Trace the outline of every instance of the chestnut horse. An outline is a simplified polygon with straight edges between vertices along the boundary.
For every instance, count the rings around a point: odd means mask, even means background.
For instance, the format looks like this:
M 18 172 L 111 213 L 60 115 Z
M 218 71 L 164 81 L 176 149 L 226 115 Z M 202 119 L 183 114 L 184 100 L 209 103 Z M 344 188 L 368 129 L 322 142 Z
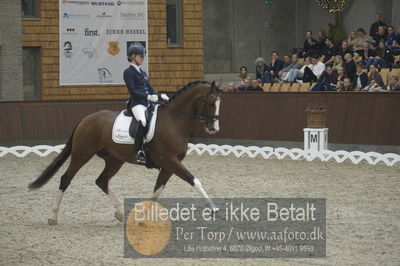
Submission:
M 153 139 L 145 145 L 147 156 L 160 171 L 154 189 L 153 199 L 157 199 L 171 176 L 175 174 L 196 188 L 207 201 L 213 211 L 218 210 L 203 188 L 199 180 L 190 173 L 181 162 L 187 153 L 188 141 L 196 119 L 200 119 L 208 133 L 212 134 L 219 131 L 219 107 L 220 103 L 219 92 L 220 84 L 211 83 L 203 81 L 196 81 L 188 84 L 173 95 L 169 102 L 162 104 L 158 110 L 157 122 Z M 105 161 L 105 168 L 95 182 L 108 196 L 116 209 L 115 216 L 119 221 L 123 221 L 123 205 L 119 198 L 109 188 L 110 179 L 116 174 L 125 162 L 137 164 L 134 158 L 134 145 L 124 144 L 116 144 L 111 137 L 113 124 L 119 112 L 103 110 L 87 116 L 80 121 L 72 133 L 66 145 L 62 151 L 34 182 L 28 186 L 32 189 L 39 188 L 49 181 L 67 159 L 71 155 L 71 160 L 66 172 L 62 175 L 58 193 L 52 208 L 52 214 L 48 221 L 50 225 L 57 224 L 57 216 L 63 195 L 77 172 L 84 165 L 96 154 Z

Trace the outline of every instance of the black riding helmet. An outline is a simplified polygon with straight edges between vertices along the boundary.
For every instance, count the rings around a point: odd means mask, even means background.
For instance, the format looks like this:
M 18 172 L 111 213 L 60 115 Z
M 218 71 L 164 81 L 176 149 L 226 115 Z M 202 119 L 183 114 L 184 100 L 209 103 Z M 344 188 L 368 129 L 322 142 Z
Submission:
M 133 43 L 135 44 L 130 45 L 128 49 L 128 61 L 130 61 L 130 59 L 129 59 L 131 55 L 139 55 L 144 56 L 145 54 L 145 49 L 142 44 L 138 43 Z

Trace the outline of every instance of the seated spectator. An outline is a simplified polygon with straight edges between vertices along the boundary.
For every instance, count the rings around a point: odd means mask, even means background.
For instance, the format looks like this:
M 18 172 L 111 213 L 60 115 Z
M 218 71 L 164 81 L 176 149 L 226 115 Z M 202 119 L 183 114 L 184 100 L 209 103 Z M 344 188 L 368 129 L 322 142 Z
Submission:
M 326 66 L 321 62 L 320 62 L 318 57 L 316 56 L 314 56 L 311 58 L 312 68 L 306 67 L 304 70 L 303 82 L 317 82 L 320 77 L 325 70 Z
M 377 44 L 381 41 L 384 41 L 386 44 L 387 38 L 386 30 L 383 26 L 379 26 L 378 31 L 379 32 L 375 35 L 374 35 L 373 39 L 375 40 L 375 47 L 379 45 Z
M 391 49 L 393 44 L 393 41 L 397 41 L 399 37 L 396 33 L 395 35 L 394 27 L 393 26 L 389 26 L 388 29 L 388 33 L 387 40 L 386 44 L 389 49 Z
M 243 86 L 245 83 L 245 81 L 250 79 L 248 75 L 248 71 L 247 67 L 243 66 L 240 68 L 239 77 L 238 75 L 239 80 L 237 86 Z
M 370 27 L 370 35 L 372 38 L 377 35 L 378 35 L 379 27 L 383 27 L 385 30 L 387 27 L 387 25 L 382 20 L 381 14 L 380 13 L 376 13 L 375 16 L 375 23 L 373 23 Z
M 338 82 L 337 89 L 339 91 L 354 91 L 354 88 L 350 79 L 351 78 L 345 78 L 342 84 L 341 82 L 339 86 L 339 84 Z
M 385 68 L 390 67 L 393 63 L 393 55 L 389 48 L 387 48 L 386 43 L 385 41 L 380 41 L 379 44 L 378 48 L 376 50 L 377 56 L 374 64 L 380 66 L 381 68 Z
M 363 50 L 361 54 L 362 58 L 362 61 L 364 65 L 367 65 L 369 59 L 374 59 L 376 57 L 376 53 L 375 50 L 371 49 L 370 45 L 366 42 L 365 42 L 363 46 Z M 369 68 L 369 65 L 366 67 Z
M 318 53 L 318 42 L 312 37 L 312 33 L 311 31 L 307 31 L 306 34 L 306 38 L 304 42 L 302 57 L 304 58 L 308 57 L 313 54 Z
M 349 53 L 344 56 L 345 61 L 344 66 L 345 67 L 345 71 L 350 79 L 352 83 L 354 83 L 354 79 L 356 72 L 356 64 L 353 58 L 352 54 Z
M 284 67 L 284 63 L 280 58 L 279 60 L 279 56 L 278 52 L 275 51 L 271 53 L 271 62 L 269 66 L 270 76 L 271 81 L 272 79 L 273 78 L 279 78 L 279 73 Z
M 389 80 L 389 84 L 384 88 L 388 91 L 400 91 L 400 87 L 399 78 L 396 76 L 391 76 Z
M 313 69 L 313 65 L 311 63 L 311 58 L 309 57 L 305 58 L 305 59 L 303 67 L 300 69 L 295 68 L 295 69 L 290 70 L 287 74 L 285 78 L 286 81 L 291 83 L 298 79 L 300 80 L 303 79 L 304 73 L 305 68 L 307 67 L 311 69 L 311 70 Z
M 342 57 L 339 55 L 335 56 L 334 59 L 333 68 L 336 72 L 339 67 L 344 67 L 344 65 Z
M 366 64 L 366 68 L 370 68 L 368 67 L 373 64 L 380 67 L 381 68 L 386 68 L 390 65 L 393 64 L 393 56 L 389 49 L 386 46 L 386 45 L 385 41 L 381 41 L 380 40 L 378 49 L 376 49 L 376 52 L 373 52 L 377 55 L 375 57 L 371 57 L 367 60 Z
M 355 76 L 353 79 L 353 86 L 357 92 L 365 88 L 368 84 L 368 76 L 366 72 L 365 70 L 364 72 L 364 66 L 360 63 L 359 62 L 356 66 L 356 71 Z
M 230 92 L 232 92 L 237 90 L 235 85 L 234 82 L 230 82 L 225 88 L 225 91 Z
M 287 77 L 288 72 L 294 69 L 299 69 L 303 66 L 302 65 L 298 60 L 298 55 L 293 53 L 291 63 L 286 67 L 284 68 L 280 71 L 279 76 L 281 81 L 287 81 L 286 75 Z
M 349 45 L 349 42 L 347 40 L 343 40 L 345 41 L 342 41 L 342 44 L 339 51 L 339 55 L 343 57 L 347 54 L 349 54 L 347 53 L 353 54 L 353 51 Z
M 324 51 L 323 52 L 323 57 L 322 55 L 323 61 L 323 63 L 328 64 L 333 62 L 334 60 L 334 56 L 338 55 L 339 54 L 339 50 L 335 45 L 333 40 L 331 37 L 327 37 L 325 41 L 326 47 Z
M 339 84 L 339 82 L 343 83 L 345 78 L 347 78 L 348 77 L 346 71 L 345 73 L 345 68 L 342 66 L 340 67 L 336 70 L 335 70 L 337 74 L 337 80 Z
M 400 68 L 400 54 L 399 56 L 395 56 L 393 67 L 396 68 Z
M 337 75 L 332 66 L 330 65 L 329 64 L 326 68 L 326 71 L 323 72 L 319 79 L 317 84 L 310 90 L 312 91 L 336 91 L 337 79 Z
M 369 81 L 374 80 L 381 88 L 385 86 L 384 85 L 381 75 L 379 73 L 379 69 L 378 67 L 374 65 L 370 65 L 369 70 L 368 77 Z
M 382 90 L 382 87 L 377 84 L 377 82 L 373 79 L 371 79 L 369 85 L 368 85 L 361 91 L 366 92 L 378 92 Z
M 358 52 L 354 52 L 353 55 L 353 60 L 357 63 L 362 63 L 362 57 Z
M 372 44 L 376 43 L 375 42 L 371 37 L 367 36 L 364 29 L 360 28 L 357 31 L 357 36 L 355 42 L 353 46 L 353 50 L 360 53 L 361 54 L 360 52 L 362 52 L 364 48 L 364 43 Z
M 399 55 L 400 55 L 400 42 L 395 40 L 395 42 L 394 40 L 391 48 L 391 50 L 392 54 L 396 56 Z
M 354 32 L 350 32 L 349 37 L 347 41 L 348 41 L 348 44 L 351 49 L 353 49 L 353 47 L 356 41 L 356 37 L 357 37 L 355 32 L 353 31 Z
M 266 71 L 268 71 L 268 67 L 265 61 L 262 57 L 258 57 L 255 62 L 256 66 L 256 79 L 260 81 L 263 79 L 263 76 Z
M 246 78 L 248 79 L 244 79 L 243 82 L 244 83 L 239 84 L 237 87 L 237 91 L 246 91 L 247 89 L 250 85 L 250 78 Z
M 284 68 L 288 67 L 291 63 L 291 58 L 287 55 L 286 54 L 283 58 L 284 65 L 283 66 Z
M 250 85 L 246 88 L 245 87 L 245 91 L 263 91 L 263 90 L 260 85 L 259 81 L 257 79 L 253 79 L 255 80 L 252 80 Z

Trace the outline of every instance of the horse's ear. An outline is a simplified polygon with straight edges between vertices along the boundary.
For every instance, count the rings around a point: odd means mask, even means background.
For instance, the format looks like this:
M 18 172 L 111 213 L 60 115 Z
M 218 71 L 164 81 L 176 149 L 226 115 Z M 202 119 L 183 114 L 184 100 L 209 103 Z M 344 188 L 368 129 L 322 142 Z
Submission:
M 222 79 L 219 80 L 215 81 L 212 82 L 211 87 L 213 89 L 217 91 L 217 92 L 219 91 L 223 91 L 220 89 L 222 84 Z

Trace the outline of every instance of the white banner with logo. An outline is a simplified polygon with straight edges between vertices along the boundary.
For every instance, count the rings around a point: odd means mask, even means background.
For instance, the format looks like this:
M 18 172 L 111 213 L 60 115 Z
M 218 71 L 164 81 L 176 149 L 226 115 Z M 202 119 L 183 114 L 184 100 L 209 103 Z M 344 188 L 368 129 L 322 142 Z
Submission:
M 127 50 L 130 45 L 136 42 L 140 43 L 145 47 L 147 53 L 148 33 L 147 0 L 101 1 L 59 0 L 60 50 L 60 85 L 114 84 L 124 84 L 123 77 L 123 72 L 129 65 L 127 58 Z M 142 69 L 147 70 L 147 60 L 145 59 Z

